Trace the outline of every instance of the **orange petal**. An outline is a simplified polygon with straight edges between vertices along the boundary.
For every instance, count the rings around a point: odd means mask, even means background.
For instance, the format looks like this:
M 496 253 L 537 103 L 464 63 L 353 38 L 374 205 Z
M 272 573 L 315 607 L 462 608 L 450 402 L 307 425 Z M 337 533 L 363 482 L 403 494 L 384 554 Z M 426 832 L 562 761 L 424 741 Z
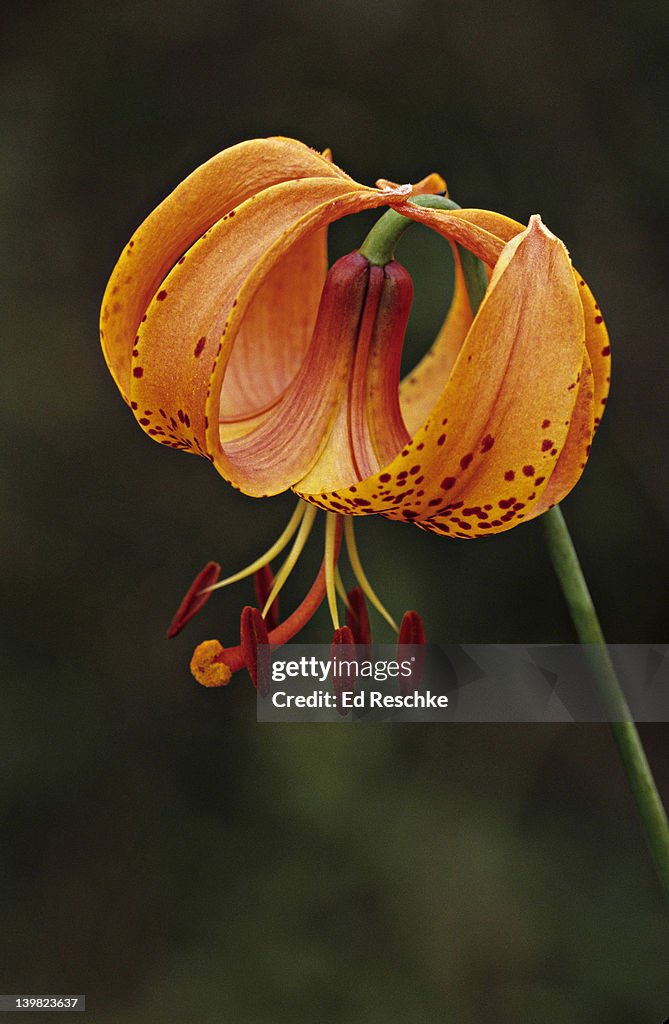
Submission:
M 327 227 L 300 239 L 273 268 L 262 283 L 250 304 L 237 335 L 226 370 L 220 399 L 222 416 L 226 422 L 233 422 L 271 405 L 287 388 L 297 373 L 310 343 L 327 270 Z
M 451 241 L 459 243 L 488 265 L 494 266 L 506 243 L 524 230 L 524 226 L 513 220 L 495 212 L 475 209 L 447 210 L 436 210 L 406 202 L 402 205 L 392 204 L 398 213 L 431 227 Z
M 312 231 L 316 232 L 331 220 L 353 208 L 383 204 L 384 195 L 335 178 L 311 178 L 274 185 L 246 202 L 211 228 L 189 251 L 185 260 L 174 267 L 148 308 L 138 333 L 133 365 L 131 398 L 141 425 L 161 443 L 211 455 L 221 472 L 240 486 L 246 482 L 243 469 L 237 482 L 234 465 L 224 454 L 219 436 L 220 398 L 225 373 L 236 336 L 255 293 L 281 258 Z M 263 374 L 262 366 L 254 367 L 257 377 Z M 241 433 L 250 429 L 242 424 Z
M 554 470 L 543 492 L 526 516 L 527 519 L 533 518 L 559 503 L 572 489 L 580 477 L 587 462 L 594 432 L 594 378 L 587 349 L 584 354 L 583 366 L 578 379 L 577 397 L 569 424 L 569 428 L 565 444 L 560 453 Z
M 433 345 L 418 364 L 400 384 L 400 402 L 402 414 L 408 431 L 413 434 L 422 424 L 437 400 L 447 381 L 473 319 L 460 259 L 456 245 L 451 245 L 454 259 L 454 278 L 452 302 L 446 318 Z
M 195 241 L 218 220 L 242 202 L 271 185 L 288 180 L 315 176 L 328 177 L 350 182 L 350 178 L 328 159 L 295 140 L 277 137 L 244 142 L 223 151 L 195 170 L 149 215 L 127 244 L 111 276 L 103 299 L 100 328 L 103 350 L 111 372 L 126 401 L 129 392 L 131 355 L 137 330 L 149 302 L 168 271 Z
M 236 424 L 232 438 L 225 423 L 219 432 L 220 398 L 225 374 L 237 334 L 257 290 L 277 264 L 300 241 L 339 217 L 399 199 L 395 194 L 371 190 L 355 183 L 329 178 L 312 178 L 278 184 L 251 198 L 218 223 L 190 249 L 186 259 L 173 268 L 146 312 L 136 347 L 131 397 L 137 408 L 137 416 L 149 434 L 165 444 L 209 455 L 221 474 L 247 493 L 259 496 L 283 490 L 306 470 L 317 453 L 312 447 L 314 432 L 304 438 L 306 451 L 300 447 L 303 432 L 298 421 L 293 422 L 293 440 L 249 462 L 242 437 L 259 424 L 252 422 Z
M 583 278 L 575 270 L 575 275 L 579 288 L 579 293 L 584 310 L 585 332 L 585 341 L 593 374 L 594 406 L 594 424 L 596 429 L 600 423 L 609 393 L 611 356 L 608 333 L 599 306 Z
M 431 413 L 399 455 L 379 473 L 356 484 L 354 490 L 342 489 L 319 496 L 324 507 L 351 506 L 353 498 L 363 502 L 356 510 L 417 522 L 426 529 L 464 537 L 507 529 L 524 519 L 548 482 L 566 438 L 584 354 L 583 312 L 569 258 L 561 242 L 534 217 L 526 230 L 506 247 L 449 379 Z

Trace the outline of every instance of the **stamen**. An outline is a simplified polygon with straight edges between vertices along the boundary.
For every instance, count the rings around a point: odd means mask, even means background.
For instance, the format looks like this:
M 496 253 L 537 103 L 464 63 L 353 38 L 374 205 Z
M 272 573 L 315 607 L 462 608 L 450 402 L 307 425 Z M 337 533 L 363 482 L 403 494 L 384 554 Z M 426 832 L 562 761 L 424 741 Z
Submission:
M 349 710 L 343 706 L 343 692 L 355 693 L 355 682 L 349 676 L 345 676 L 334 671 L 339 659 L 339 647 L 353 648 L 355 642 L 352 631 L 347 625 L 335 630 L 331 648 L 331 660 L 333 664 L 335 702 L 338 712 L 342 716 L 347 715 Z
M 206 686 L 217 686 L 226 685 L 232 674 L 246 666 L 245 653 L 241 644 L 234 647 L 225 648 L 216 640 L 208 640 L 197 646 L 191 662 L 191 670 L 197 681 Z M 317 576 L 309 591 L 299 606 L 287 619 L 268 634 L 268 643 L 279 646 L 288 642 L 300 631 L 313 616 L 321 605 L 326 593 L 325 578 L 325 565 L 322 563 Z M 337 517 L 335 536 L 335 558 L 338 557 L 341 539 L 341 520 Z
M 336 559 L 335 551 L 338 515 L 334 513 L 327 513 L 325 531 L 325 558 L 324 556 L 326 591 L 331 618 L 335 631 L 339 630 L 339 618 L 337 605 L 335 579 Z
M 230 585 L 252 575 L 283 551 L 296 531 L 307 509 L 312 507 L 300 499 L 286 527 L 275 543 L 261 556 L 245 568 L 225 579 L 203 589 L 200 593 L 204 593 Z
M 369 645 L 372 641 L 371 631 L 367 609 L 363 593 L 360 587 L 356 587 L 348 593 L 348 608 L 346 618 L 346 624 L 350 627 L 356 644 Z
M 413 662 L 409 677 L 403 676 L 399 682 L 400 693 L 405 696 L 420 686 L 425 664 L 425 650 L 416 650 L 424 647 L 426 638 L 422 619 L 416 611 L 406 611 L 401 623 L 398 639 L 397 657 L 400 661 L 403 657 L 403 645 L 411 645 L 414 649 Z
M 266 672 L 262 671 L 264 666 L 260 666 L 261 671 L 259 672 L 257 648 L 259 644 L 265 645 L 269 644 L 269 639 L 267 627 L 258 609 L 248 606 L 242 610 L 240 629 L 240 643 L 244 656 L 246 666 L 254 686 L 264 696 L 268 694 L 269 682 Z
M 416 611 L 407 611 L 402 620 L 398 638 L 398 645 L 408 644 L 409 645 L 424 645 L 426 638 L 422 619 Z
M 335 566 L 335 584 L 337 592 L 348 610 L 350 609 L 350 603 L 349 596 L 346 591 L 338 566 Z
M 274 584 L 274 575 L 270 565 L 266 564 L 254 574 L 254 586 L 256 598 L 256 603 L 258 608 L 264 607 Z M 265 618 L 267 629 L 275 629 L 279 622 L 279 602 L 277 598 L 269 609 Z
M 220 565 L 210 560 L 196 576 L 179 606 L 173 618 L 167 631 L 167 638 L 174 638 L 203 606 L 209 598 L 209 593 L 216 581 L 220 572 Z M 214 584 L 202 590 L 202 584 L 209 584 L 213 580 Z
M 262 616 L 265 617 L 289 576 L 304 548 L 312 528 L 318 509 L 312 505 L 306 505 L 297 535 L 290 552 L 276 576 L 273 586 L 262 610 Z
M 356 579 L 363 592 L 370 602 L 389 624 L 396 634 L 400 631 L 397 625 L 372 588 L 361 564 L 355 540 L 353 518 L 347 516 L 344 523 L 344 533 L 349 560 Z

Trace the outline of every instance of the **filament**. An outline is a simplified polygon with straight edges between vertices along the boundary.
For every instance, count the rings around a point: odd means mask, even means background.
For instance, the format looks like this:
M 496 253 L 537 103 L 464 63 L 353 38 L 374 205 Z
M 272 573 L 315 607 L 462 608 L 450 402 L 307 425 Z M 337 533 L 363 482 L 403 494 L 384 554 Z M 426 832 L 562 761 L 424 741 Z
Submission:
M 400 632 L 397 625 L 390 614 L 380 600 L 371 586 L 362 566 L 356 544 L 352 517 L 346 517 L 344 524 L 344 534 L 349 560 L 356 579 L 363 592 L 370 602 L 389 624 L 396 633 Z
M 303 501 L 299 500 L 289 521 L 279 538 L 274 543 L 265 553 L 248 566 L 229 577 L 200 591 L 203 594 L 239 581 L 255 573 L 283 551 L 296 531 L 309 506 Z
M 262 616 L 265 617 L 289 576 L 304 548 L 312 528 L 318 509 L 312 505 L 305 505 L 298 532 L 290 552 L 276 575 L 273 586 L 262 610 Z
M 335 584 L 337 592 L 344 603 L 347 609 L 351 609 L 351 605 L 338 567 L 337 565 L 335 568 Z
M 339 620 L 337 604 L 335 575 L 336 571 L 336 538 L 338 514 L 329 512 L 326 516 L 325 537 L 325 554 L 324 558 L 326 590 L 329 609 L 335 631 L 339 629 Z

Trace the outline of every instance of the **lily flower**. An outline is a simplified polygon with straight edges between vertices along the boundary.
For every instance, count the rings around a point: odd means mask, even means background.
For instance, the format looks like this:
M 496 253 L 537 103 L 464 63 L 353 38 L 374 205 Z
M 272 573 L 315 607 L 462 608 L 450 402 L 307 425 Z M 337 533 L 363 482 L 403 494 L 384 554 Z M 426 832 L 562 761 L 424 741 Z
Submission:
M 548 510 L 570 491 L 582 472 L 606 400 L 609 377 L 609 342 L 599 308 L 560 240 L 534 215 L 527 226 L 488 210 L 429 207 L 427 197 L 445 191 L 443 179 L 434 173 L 412 187 L 380 179 L 374 189 L 355 182 L 325 155 L 289 138 L 268 138 L 231 146 L 197 169 L 150 214 L 125 247 L 107 286 L 101 314 L 101 339 L 107 363 L 121 393 L 145 432 L 162 445 L 204 456 L 231 485 L 255 498 L 293 490 L 300 499 L 294 516 L 273 547 L 248 568 L 218 583 L 211 563 L 189 592 L 171 629 L 176 633 L 213 589 L 262 571 L 294 539 L 291 551 L 273 582 L 255 582 L 264 597 L 270 643 L 290 639 L 327 595 L 335 630 L 340 629 L 337 607 L 338 559 L 342 519 L 351 566 L 366 596 L 397 629 L 364 574 L 355 543 L 352 517 L 377 514 L 443 535 L 467 539 L 507 530 Z M 376 262 L 365 245 L 327 269 L 327 225 L 344 216 L 385 206 L 442 234 L 452 246 L 455 266 L 453 301 L 433 347 L 403 381 L 399 363 L 413 291 L 409 275 L 393 258 Z M 276 618 L 276 598 L 307 540 L 318 508 L 327 511 L 325 551 L 322 568 L 302 607 L 282 624 Z M 238 649 L 211 646 L 196 653 L 192 670 L 204 685 L 219 685 L 248 660 L 249 637 Z M 470 253 L 486 267 L 487 286 L 478 310 L 472 308 L 466 263 Z

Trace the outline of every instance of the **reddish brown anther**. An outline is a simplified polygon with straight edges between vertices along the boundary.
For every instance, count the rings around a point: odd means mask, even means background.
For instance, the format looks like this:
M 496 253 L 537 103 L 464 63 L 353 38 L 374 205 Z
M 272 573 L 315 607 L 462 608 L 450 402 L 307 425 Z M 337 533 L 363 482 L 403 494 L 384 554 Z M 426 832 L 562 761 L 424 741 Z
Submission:
M 355 693 L 355 685 L 353 679 L 348 675 L 344 676 L 338 674 L 339 648 L 344 647 L 353 647 L 355 642 L 353 633 L 350 626 L 346 625 L 335 630 L 331 647 L 331 659 L 333 666 L 333 682 L 337 709 L 339 714 L 343 716 L 347 715 L 350 709 L 342 706 L 342 694 L 346 692 Z M 351 659 L 346 657 L 346 661 Z
M 346 626 L 350 628 L 353 636 L 353 642 L 357 644 L 368 645 L 372 642 L 371 630 L 366 602 L 361 587 L 356 587 L 347 593 L 348 603 L 346 613 Z
M 423 624 L 421 618 L 417 612 L 412 610 L 406 612 L 401 623 L 398 638 L 398 646 L 405 645 L 421 645 L 425 643 L 425 633 Z
M 422 619 L 416 611 L 406 611 L 401 623 L 398 638 L 398 659 L 402 660 L 404 656 L 402 648 L 405 644 L 419 647 L 424 645 L 426 640 Z M 399 685 L 401 694 L 405 695 L 413 692 L 419 688 L 424 666 L 424 655 L 417 652 L 413 657 L 415 658 L 410 676 L 400 678 Z
M 211 592 L 205 590 L 217 582 L 220 572 L 220 565 L 210 560 L 196 576 L 178 608 L 167 631 L 167 638 L 171 638 L 177 635 L 184 627 L 197 613 L 209 599 Z
M 240 629 L 240 644 L 245 663 L 254 686 L 258 689 L 262 696 L 266 696 L 269 691 L 269 680 L 266 673 L 262 671 L 258 659 L 258 644 L 269 645 L 269 638 L 266 623 L 258 609 L 247 605 L 242 611 Z
M 263 609 L 270 594 L 274 581 L 274 575 L 269 563 L 254 573 L 254 585 L 257 603 L 259 609 Z M 279 601 L 277 597 L 269 608 L 265 617 L 265 621 L 268 631 L 276 628 L 279 622 Z

